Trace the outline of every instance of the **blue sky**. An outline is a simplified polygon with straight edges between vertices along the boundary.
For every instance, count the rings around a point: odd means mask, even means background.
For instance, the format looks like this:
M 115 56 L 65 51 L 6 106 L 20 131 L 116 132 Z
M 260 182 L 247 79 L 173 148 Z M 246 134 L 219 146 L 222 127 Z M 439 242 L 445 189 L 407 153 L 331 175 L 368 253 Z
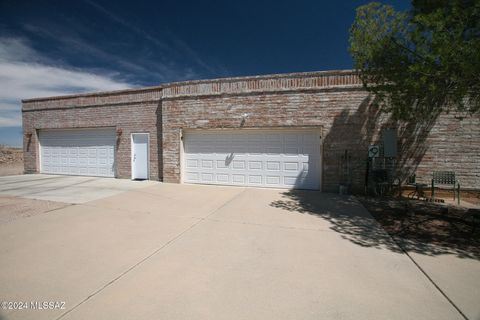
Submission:
M 355 8 L 370 1 L 249 1 L 164 1 L 50 0 L 0 0 L 0 144 L 21 146 L 21 99 L 84 92 L 101 91 L 152 85 L 174 81 L 238 76 L 352 68 L 352 62 L 348 52 L 348 30 L 354 18 Z M 402 11 L 409 7 L 409 1 L 383 1 Z

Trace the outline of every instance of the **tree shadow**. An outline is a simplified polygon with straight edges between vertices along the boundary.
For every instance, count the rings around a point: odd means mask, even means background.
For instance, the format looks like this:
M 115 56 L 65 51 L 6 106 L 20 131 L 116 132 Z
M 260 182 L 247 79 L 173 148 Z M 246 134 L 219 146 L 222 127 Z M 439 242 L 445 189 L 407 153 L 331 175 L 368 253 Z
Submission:
M 360 201 L 390 235 L 406 250 L 429 255 L 446 254 L 453 254 L 461 258 L 480 259 L 480 235 L 473 220 L 468 219 L 470 209 L 432 203 L 416 200 L 407 199 L 385 198 L 359 197 Z
M 400 121 L 393 118 L 391 114 L 383 112 L 381 101 L 368 94 L 355 109 L 349 106 L 342 109 L 335 117 L 332 124 L 325 137 L 323 147 L 323 192 L 338 192 L 342 177 L 342 164 L 340 160 L 348 153 L 351 164 L 349 170 L 349 181 L 353 194 L 364 194 L 367 189 L 366 183 L 369 178 L 367 169 L 369 165 L 368 152 L 368 145 L 382 145 L 382 134 L 386 129 L 395 130 L 397 138 L 397 155 L 392 162 L 391 174 L 402 183 L 417 171 L 428 150 L 428 137 L 440 114 L 432 113 L 429 118 Z M 468 233 L 456 232 L 457 238 L 453 241 L 449 238 L 458 227 L 458 223 L 449 222 L 451 229 L 447 228 L 442 235 L 429 234 L 427 228 L 432 228 L 432 223 L 444 223 L 437 218 L 429 217 L 423 209 L 423 220 L 414 220 L 405 215 L 404 220 L 392 217 L 390 223 L 412 223 L 408 233 L 392 233 L 387 224 L 388 219 L 381 219 L 371 211 L 376 220 L 386 228 L 379 227 L 375 220 L 355 198 L 336 195 L 324 196 L 318 193 L 310 193 L 302 191 L 291 191 L 283 194 L 283 199 L 270 204 L 275 207 L 290 211 L 315 215 L 332 222 L 331 229 L 341 234 L 343 238 L 365 247 L 386 248 L 395 252 L 399 251 L 398 243 L 406 250 L 427 255 L 452 254 L 462 258 L 480 259 L 479 243 L 469 242 Z M 381 204 L 386 214 L 406 214 L 405 204 L 394 199 Z M 427 179 L 428 172 L 423 171 L 423 180 Z M 397 243 L 387 234 L 388 230 Z M 372 205 L 369 210 L 376 207 Z
M 351 157 L 350 178 L 350 182 L 353 193 L 361 194 L 365 193 L 365 185 L 367 180 L 368 152 L 369 145 L 377 145 L 382 146 L 382 133 L 387 129 L 395 130 L 397 138 L 397 156 L 394 160 L 391 174 L 402 182 L 406 181 L 408 177 L 415 173 L 428 149 L 427 138 L 439 115 L 431 113 L 430 118 L 418 119 L 414 121 L 403 121 L 395 120 L 391 115 L 383 111 L 380 100 L 369 95 L 361 101 L 357 108 L 346 107 L 336 115 L 330 128 L 324 139 L 323 150 L 323 190 L 329 192 L 338 192 L 338 187 L 342 177 L 340 160 L 347 150 Z
M 352 196 L 301 190 L 290 190 L 282 194 L 282 199 L 271 202 L 270 206 L 291 212 L 316 216 L 328 221 L 331 225 L 330 229 L 341 234 L 342 238 L 363 247 L 372 247 L 380 249 L 387 249 L 394 252 L 400 253 L 404 250 L 430 256 L 445 254 L 453 254 L 460 258 L 467 258 L 480 260 L 480 244 L 467 238 L 458 238 L 453 241 L 450 237 L 448 232 L 441 235 L 427 233 L 422 229 L 417 232 L 410 230 L 409 234 L 392 233 L 388 227 L 388 219 L 384 221 L 374 218 L 375 214 L 371 215 L 357 198 Z M 390 220 L 397 220 L 396 214 L 403 214 L 408 218 L 409 211 L 405 208 L 405 204 L 396 199 L 383 199 L 383 208 L 396 208 L 387 214 L 393 215 Z M 405 223 L 415 223 L 415 220 L 405 218 Z M 418 218 L 418 222 L 429 217 L 425 215 Z M 425 204 L 438 209 L 435 204 Z M 369 210 L 376 207 L 370 205 Z M 376 201 L 381 200 L 371 198 Z
M 328 221 L 331 223 L 330 229 L 339 233 L 343 238 L 363 247 L 385 248 L 397 252 L 402 252 L 388 234 L 381 227 L 380 229 L 374 218 L 368 213 L 354 196 L 344 195 L 338 195 L 330 193 L 321 193 L 317 191 L 299 190 L 290 190 L 282 193 L 282 199 L 271 202 L 270 206 L 291 212 L 307 215 L 313 215 Z

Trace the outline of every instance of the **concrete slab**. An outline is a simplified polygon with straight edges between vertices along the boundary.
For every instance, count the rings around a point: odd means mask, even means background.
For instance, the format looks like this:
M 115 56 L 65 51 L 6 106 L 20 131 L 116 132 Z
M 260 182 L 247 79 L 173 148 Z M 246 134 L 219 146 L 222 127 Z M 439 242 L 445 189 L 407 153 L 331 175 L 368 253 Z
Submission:
M 103 178 L 95 177 L 73 176 L 46 175 L 44 174 L 33 174 L 31 175 L 25 175 L 0 177 L 0 194 L 9 195 L 33 199 L 55 201 L 67 203 L 77 204 L 107 197 L 127 191 L 145 187 L 151 185 L 159 184 L 158 182 L 150 181 L 134 181 L 126 179 Z
M 187 318 L 204 319 L 220 318 L 243 319 L 463 319 L 456 310 L 375 222 L 354 198 L 316 193 L 287 193 L 283 190 L 157 184 L 78 205 L 74 205 L 0 226 L 0 298 L 9 301 L 66 301 L 66 310 L 37 311 L 33 310 L 0 310 L 0 319 L 98 319 L 183 319 Z
M 69 204 L 59 202 L 39 200 L 20 198 L 12 196 L 0 195 L 0 224 L 9 223 L 16 220 L 30 217 L 64 207 L 68 206 Z
M 149 187 L 133 190 L 128 192 L 128 196 L 121 194 L 88 203 L 88 205 L 105 208 L 128 210 L 134 212 L 138 211 L 143 212 L 161 212 L 162 215 L 171 215 L 176 216 L 201 218 L 207 216 L 213 208 L 217 208 L 221 206 L 231 198 L 245 191 L 245 188 L 214 186 L 188 185 L 160 183 Z
M 321 193 L 314 191 L 267 189 L 247 188 L 233 203 L 228 204 L 228 210 L 222 210 L 210 218 L 224 221 L 272 225 L 280 227 L 314 229 L 328 229 L 333 228 L 340 223 L 346 221 L 358 228 L 367 229 L 378 228 L 377 222 L 353 196 L 345 196 L 333 194 Z
M 78 205 L 69 207 L 26 219 L 18 220 L 6 225 L 0 226 L 0 281 L 0 296 L 3 300 L 14 301 L 65 301 L 67 308 L 71 308 L 94 292 L 98 290 L 164 245 L 195 223 L 197 219 L 171 216 L 165 217 L 149 213 L 133 212 Z M 28 310 L 4 312 L 0 311 L 6 319 L 54 319 L 62 314 L 63 310 L 42 311 Z
M 421 254 L 416 250 L 408 250 L 408 248 L 414 246 L 418 248 L 426 244 L 414 244 L 411 239 L 406 243 L 402 243 L 400 238 L 396 240 L 405 248 L 416 262 L 469 319 L 480 319 L 480 261 L 472 257 L 459 255 L 457 251 L 450 254 Z M 429 248 L 424 252 L 444 252 L 445 248 L 434 249 L 436 248 Z
M 449 305 L 434 287 L 405 256 L 391 251 L 359 246 L 349 241 L 343 240 L 339 234 L 331 231 L 324 231 L 280 228 L 273 226 L 215 222 L 206 220 L 134 270 L 65 316 L 64 319 L 153 319 L 383 319 L 461 319 L 460 315 Z

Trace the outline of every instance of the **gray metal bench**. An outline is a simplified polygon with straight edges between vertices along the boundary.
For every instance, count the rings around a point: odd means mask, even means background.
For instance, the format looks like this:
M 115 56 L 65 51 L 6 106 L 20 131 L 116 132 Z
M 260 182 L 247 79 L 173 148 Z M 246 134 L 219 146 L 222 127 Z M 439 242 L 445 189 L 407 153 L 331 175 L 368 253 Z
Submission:
M 456 179 L 455 172 L 451 171 L 434 171 L 432 180 L 431 185 L 432 190 L 431 191 L 431 195 L 432 201 L 435 201 L 435 187 L 440 185 L 441 186 L 448 186 L 452 187 L 453 192 L 454 196 L 454 202 L 456 199 L 460 206 L 460 183 Z

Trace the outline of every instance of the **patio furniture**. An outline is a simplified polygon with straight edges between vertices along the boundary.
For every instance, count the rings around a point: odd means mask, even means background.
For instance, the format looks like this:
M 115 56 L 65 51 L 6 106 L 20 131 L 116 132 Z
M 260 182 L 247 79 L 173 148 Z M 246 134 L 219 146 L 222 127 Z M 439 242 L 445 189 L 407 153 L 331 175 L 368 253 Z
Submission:
M 390 184 L 388 180 L 388 173 L 386 169 L 376 169 L 372 171 L 372 176 L 374 184 L 374 191 L 376 195 L 384 196 L 387 192 L 389 188 Z
M 409 193 L 408 197 L 413 199 L 416 195 L 417 199 L 419 199 L 423 197 L 424 198 L 426 198 L 424 193 L 424 189 L 429 185 L 425 183 L 420 183 L 416 182 L 416 177 L 417 176 L 413 175 L 409 177 L 408 176 L 407 183 L 408 185 L 413 187 L 415 188 L 413 192 Z
M 468 211 L 470 215 L 470 218 L 472 222 L 473 226 L 472 233 L 476 233 L 475 232 L 477 228 L 480 224 L 480 209 L 469 209 Z
M 460 183 L 456 179 L 455 172 L 451 171 L 433 171 L 433 177 L 431 183 L 431 195 L 432 201 L 435 201 L 435 187 L 439 186 L 447 186 L 452 187 L 454 198 L 453 196 L 454 201 L 457 200 L 459 206 L 460 204 Z

